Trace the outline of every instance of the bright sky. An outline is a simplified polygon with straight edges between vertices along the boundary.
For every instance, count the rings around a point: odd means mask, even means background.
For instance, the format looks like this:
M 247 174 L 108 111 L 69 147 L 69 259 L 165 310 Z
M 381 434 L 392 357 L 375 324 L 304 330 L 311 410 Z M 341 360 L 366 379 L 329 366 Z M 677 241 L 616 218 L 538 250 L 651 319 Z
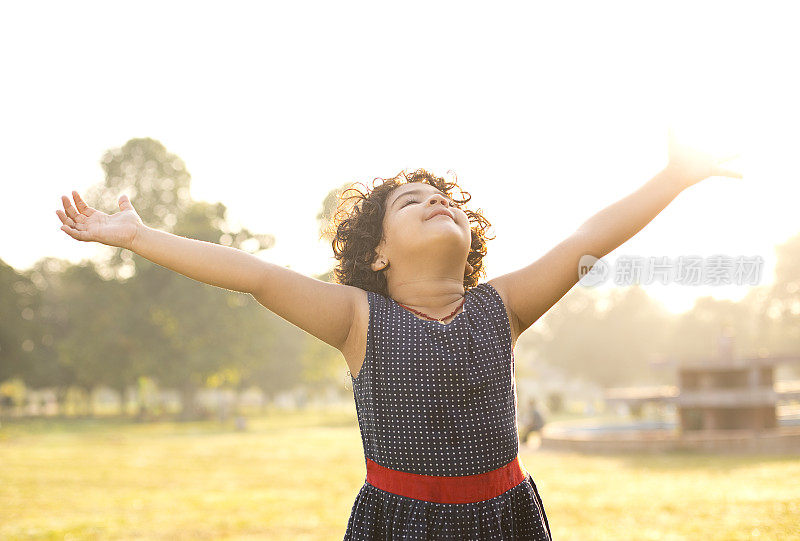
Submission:
M 0 103 L 0 173 L 5 197 L 0 222 L 0 258 L 21 270 L 48 255 L 78 261 L 101 254 L 97 244 L 79 243 L 59 230 L 60 196 L 104 180 L 99 161 L 104 151 L 138 137 L 153 137 L 184 159 L 192 176 L 192 197 L 226 204 L 233 222 L 277 237 L 276 246 L 258 256 L 308 274 L 324 272 L 334 264 L 329 243 L 319 240 L 315 217 L 327 192 L 345 181 L 367 182 L 421 166 L 443 176 L 451 169 L 495 227 L 487 258 L 487 279 L 516 269 L 536 260 L 595 213 L 647 182 L 667 161 L 666 128 L 671 121 L 682 139 L 714 152 L 743 151 L 742 158 L 728 164 L 744 172 L 744 179 L 713 177 L 684 192 L 645 229 L 605 259 L 613 262 L 617 255 L 665 256 L 726 254 L 764 257 L 761 283 L 771 282 L 775 246 L 800 231 L 796 209 L 800 191 L 794 159 L 800 137 L 796 57 L 800 44 L 789 4 L 665 3 L 658 7 L 641 3 L 414 3 L 389 4 L 340 2 L 223 3 L 137 2 L 15 2 L 0 6 L 0 72 L 4 81 Z M 671 285 L 646 288 L 674 311 L 688 309 L 697 295 L 740 298 L 749 286 L 708 287 Z

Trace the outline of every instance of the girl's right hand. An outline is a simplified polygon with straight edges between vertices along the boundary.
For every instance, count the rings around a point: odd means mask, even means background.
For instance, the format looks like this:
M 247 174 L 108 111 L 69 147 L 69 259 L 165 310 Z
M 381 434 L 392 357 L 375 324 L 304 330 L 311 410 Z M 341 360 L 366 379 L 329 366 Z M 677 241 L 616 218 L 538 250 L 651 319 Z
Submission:
M 62 196 L 64 211 L 58 210 L 56 212 L 63 224 L 60 229 L 73 238 L 82 241 L 94 241 L 109 245 L 128 249 L 132 249 L 132 243 L 139 229 L 144 224 L 126 195 L 122 195 L 118 201 L 120 212 L 110 215 L 88 206 L 76 191 L 71 191 L 75 202 L 74 208 L 67 196 Z

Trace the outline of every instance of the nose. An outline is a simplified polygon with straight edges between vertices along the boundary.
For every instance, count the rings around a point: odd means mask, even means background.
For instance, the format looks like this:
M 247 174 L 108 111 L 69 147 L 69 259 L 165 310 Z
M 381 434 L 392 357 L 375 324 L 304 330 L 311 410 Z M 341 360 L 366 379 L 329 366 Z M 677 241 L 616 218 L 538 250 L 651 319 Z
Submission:
M 443 205 L 448 206 L 448 202 L 447 198 L 440 194 L 436 193 L 431 196 L 429 200 L 429 204 L 434 204 L 439 200 Z

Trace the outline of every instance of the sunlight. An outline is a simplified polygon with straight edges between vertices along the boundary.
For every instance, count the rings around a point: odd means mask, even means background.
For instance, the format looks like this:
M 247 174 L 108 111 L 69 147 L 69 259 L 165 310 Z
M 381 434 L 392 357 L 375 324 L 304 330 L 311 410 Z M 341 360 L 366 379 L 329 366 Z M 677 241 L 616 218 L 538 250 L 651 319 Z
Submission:
M 750 165 L 748 161 L 751 157 L 748 135 L 752 129 L 747 122 L 743 122 L 745 115 L 739 115 L 733 114 L 729 111 L 718 111 L 704 107 L 698 103 L 683 103 L 680 112 L 674 115 L 670 121 L 675 136 L 678 141 L 689 146 L 708 153 L 718 158 L 724 158 L 740 154 L 734 158 L 727 160 L 722 164 L 726 168 L 741 172 L 744 176 L 748 176 L 744 169 Z
M 800 117 L 799 111 L 778 95 L 768 96 L 757 86 L 765 83 L 754 77 L 751 81 L 741 80 L 731 89 L 730 85 L 710 84 L 702 89 L 694 89 L 690 92 L 674 92 L 666 117 L 678 140 L 688 145 L 721 158 L 739 153 L 737 157 L 725 162 L 723 166 L 741 172 L 745 179 L 776 180 L 776 174 L 785 174 L 793 164 L 793 157 L 800 140 L 796 127 Z

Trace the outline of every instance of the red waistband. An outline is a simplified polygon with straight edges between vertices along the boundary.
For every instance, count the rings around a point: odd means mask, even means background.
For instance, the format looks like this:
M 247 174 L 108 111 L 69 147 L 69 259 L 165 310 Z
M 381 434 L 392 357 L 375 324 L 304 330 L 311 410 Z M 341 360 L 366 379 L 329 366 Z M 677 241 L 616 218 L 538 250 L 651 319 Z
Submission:
M 482 501 L 496 497 L 524 481 L 527 475 L 517 456 L 511 462 L 497 469 L 480 474 L 464 476 L 431 476 L 393 470 L 380 465 L 368 458 L 366 459 L 367 473 L 366 482 L 382 490 L 403 496 L 426 501 L 441 503 L 469 503 Z

